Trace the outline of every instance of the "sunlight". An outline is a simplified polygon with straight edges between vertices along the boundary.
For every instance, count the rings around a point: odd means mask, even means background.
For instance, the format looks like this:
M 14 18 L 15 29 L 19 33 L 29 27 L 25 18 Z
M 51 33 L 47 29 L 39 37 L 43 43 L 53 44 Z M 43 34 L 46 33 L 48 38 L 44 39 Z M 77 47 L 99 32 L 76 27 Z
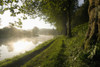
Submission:
M 18 18 L 20 18 L 22 22 L 22 28 L 15 27 L 18 29 L 29 30 L 30 30 L 34 28 L 34 27 L 38 27 L 39 29 L 43 28 L 47 28 L 52 29 L 55 27 L 50 25 L 52 24 L 47 23 L 43 20 L 41 18 L 41 21 L 39 17 L 38 17 L 34 19 L 33 19 L 28 16 L 27 17 L 26 21 L 25 19 L 24 21 L 21 17 L 23 16 L 23 14 L 19 14 L 15 17 L 10 16 L 11 12 L 10 14 L 10 11 L 5 11 L 3 15 L 0 14 L 1 21 L 0 26 L 0 28 L 3 28 L 9 26 L 9 23 L 14 23 L 14 21 L 17 21 L 18 23 Z
M 23 52 L 24 51 L 25 52 L 29 47 L 27 46 L 32 45 L 34 44 L 31 42 L 26 41 L 22 40 L 23 41 L 19 41 L 13 44 L 14 50 L 14 51 L 19 52 Z

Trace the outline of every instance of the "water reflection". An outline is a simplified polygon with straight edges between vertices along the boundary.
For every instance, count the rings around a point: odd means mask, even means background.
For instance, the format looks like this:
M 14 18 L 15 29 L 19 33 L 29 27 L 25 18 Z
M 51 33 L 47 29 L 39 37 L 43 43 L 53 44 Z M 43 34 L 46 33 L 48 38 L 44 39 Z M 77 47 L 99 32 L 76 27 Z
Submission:
M 25 38 L 15 39 L 10 40 L 12 39 L 5 40 L 1 43 L 0 44 L 1 45 L 0 48 L 0 60 L 4 60 L 3 59 L 12 57 L 17 55 L 21 53 L 25 53 L 27 51 L 31 50 L 37 46 L 39 46 L 37 45 L 43 42 L 52 38 L 53 38 L 53 36 L 49 36 L 41 35 L 38 37 Z M 0 39 L 0 41 L 1 41 L 1 40 Z
M 13 45 L 14 51 L 21 52 L 25 50 L 27 50 L 28 46 L 32 46 L 34 44 L 31 42 L 27 42 L 29 41 L 20 40 L 22 41 L 15 42 Z

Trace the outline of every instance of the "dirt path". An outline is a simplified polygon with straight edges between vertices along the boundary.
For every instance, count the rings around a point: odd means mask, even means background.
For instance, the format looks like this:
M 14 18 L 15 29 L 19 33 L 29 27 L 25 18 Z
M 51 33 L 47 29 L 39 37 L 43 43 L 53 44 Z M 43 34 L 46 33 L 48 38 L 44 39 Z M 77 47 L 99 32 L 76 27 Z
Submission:
M 66 67 L 65 63 L 66 61 L 66 55 L 64 54 L 66 47 L 63 39 L 62 42 L 62 47 L 61 45 L 62 48 L 59 53 L 57 59 L 58 62 L 56 63 L 56 67 Z
M 32 59 L 34 57 L 39 54 L 51 45 L 55 40 L 54 40 L 47 45 L 40 49 L 33 52 L 32 53 L 25 56 L 18 60 L 16 60 L 16 61 L 12 63 L 7 65 L 6 67 L 19 67 L 24 64 L 28 61 Z

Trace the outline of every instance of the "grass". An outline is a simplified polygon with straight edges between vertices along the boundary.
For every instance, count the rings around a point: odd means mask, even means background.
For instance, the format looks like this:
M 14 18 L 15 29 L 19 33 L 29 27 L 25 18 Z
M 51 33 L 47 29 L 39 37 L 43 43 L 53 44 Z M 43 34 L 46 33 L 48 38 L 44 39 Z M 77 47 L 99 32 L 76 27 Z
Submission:
M 27 62 L 20 67 L 97 67 L 96 65 L 98 64 L 99 65 L 100 48 L 100 42 L 98 42 L 94 48 L 90 49 L 90 52 L 88 53 L 84 52 L 84 50 L 82 48 L 85 37 L 85 36 L 88 26 L 87 22 L 86 24 L 84 24 L 77 26 L 74 28 L 73 27 L 72 33 L 73 37 L 69 38 L 65 36 L 60 36 L 55 39 L 52 40 L 55 40 L 49 47 L 36 56 L 31 59 Z M 48 41 L 44 43 L 39 46 L 34 50 L 31 51 L 25 54 L 29 54 L 29 53 L 39 49 L 42 48 L 52 41 L 51 39 L 50 41 Z M 93 57 L 91 59 L 87 58 L 89 57 Z M 1 61 L 0 63 L 2 64 Z M 12 61 L 12 59 L 10 60 Z M 12 63 L 14 62 L 10 62 Z
M 42 48 L 48 44 L 52 41 L 56 39 L 56 38 L 49 40 L 41 44 L 34 49 L 30 51 L 25 52 L 27 53 L 21 54 L 12 58 L 6 59 L 2 61 L 0 61 L 0 67 L 7 67 L 7 65 L 11 64 L 18 60 L 31 53 L 36 51 L 37 50 L 38 50 Z
M 65 36 L 61 36 L 58 38 L 57 39 L 53 44 L 52 42 L 52 45 L 47 49 L 34 58 L 32 59 L 22 66 L 23 67 L 81 67 L 81 65 L 86 66 L 87 66 L 79 57 L 82 50 L 81 47 L 82 49 L 82 43 L 84 42 L 85 36 L 87 29 L 88 25 L 87 27 L 87 24 L 83 24 L 83 25 L 78 26 L 74 28 L 72 32 L 73 32 L 73 36 L 72 38 L 68 38 Z
M 68 40 L 66 37 L 65 43 L 67 48 L 65 49 L 66 61 L 66 67 L 83 67 L 81 66 L 86 67 L 88 66 L 81 60 L 79 56 L 80 56 L 80 53 L 84 50 L 82 48 L 85 37 L 86 32 L 88 27 L 88 24 L 82 24 L 84 25 L 80 25 L 76 27 L 72 30 L 73 34 L 73 37 L 72 38 L 68 38 Z
M 60 52 L 62 52 L 63 47 L 62 46 L 64 38 L 65 37 L 61 37 L 57 38 L 57 40 L 51 44 L 51 46 L 37 56 L 26 63 L 21 67 L 40 67 L 38 66 L 43 67 L 57 67 L 59 66 L 55 66 L 60 62 L 58 60 Z M 61 56 L 60 55 L 60 57 L 61 57 Z

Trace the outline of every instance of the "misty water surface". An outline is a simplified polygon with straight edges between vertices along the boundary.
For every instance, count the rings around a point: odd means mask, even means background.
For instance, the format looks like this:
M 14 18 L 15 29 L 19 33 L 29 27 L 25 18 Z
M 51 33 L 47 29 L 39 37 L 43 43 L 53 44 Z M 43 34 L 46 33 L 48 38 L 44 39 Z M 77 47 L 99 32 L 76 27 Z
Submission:
M 53 36 L 51 35 L 40 35 L 36 37 L 26 38 L 19 38 L 15 39 L 17 38 L 14 38 L 10 39 L 12 38 L 6 39 L 0 39 L 0 61 L 4 59 L 13 57 L 14 56 L 18 55 L 22 53 L 26 53 L 24 52 L 31 50 L 37 46 L 45 41 L 46 41 L 53 38 Z

